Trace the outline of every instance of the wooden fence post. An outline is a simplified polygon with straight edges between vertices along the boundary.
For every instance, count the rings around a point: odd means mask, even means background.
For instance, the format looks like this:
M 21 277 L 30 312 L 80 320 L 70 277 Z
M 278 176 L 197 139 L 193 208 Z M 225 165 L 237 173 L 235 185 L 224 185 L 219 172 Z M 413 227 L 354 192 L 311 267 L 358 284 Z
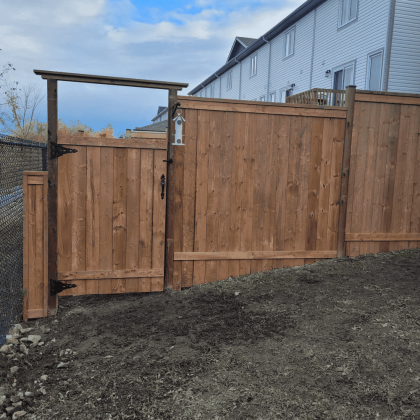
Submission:
M 172 109 L 177 103 L 178 99 L 177 94 L 177 90 L 170 88 L 168 98 L 168 123 L 167 140 L 168 144 L 167 151 L 167 169 L 166 192 L 166 221 L 165 256 L 165 276 L 164 280 L 165 284 L 165 288 L 176 288 L 173 284 L 174 256 L 174 200 L 175 194 L 174 165 L 169 163 L 173 158 L 172 138 L 175 131 L 175 125 L 172 116 Z
M 57 158 L 53 159 L 51 154 L 52 142 L 57 143 L 58 114 L 57 99 L 57 79 L 47 79 L 47 86 L 48 114 L 48 140 L 47 151 L 48 173 L 48 283 L 52 280 L 57 280 L 57 194 L 58 172 L 58 165 Z M 48 289 L 48 315 L 56 315 L 58 303 L 58 295 L 51 296 Z
M 351 147 L 353 127 L 355 98 L 356 86 L 352 85 L 346 88 L 345 98 L 347 109 L 347 113 L 343 151 L 340 198 L 339 205 L 338 233 L 337 252 L 337 257 L 342 257 L 346 255 L 345 233 L 346 227 L 347 208 L 348 196 L 349 176 L 351 152 Z

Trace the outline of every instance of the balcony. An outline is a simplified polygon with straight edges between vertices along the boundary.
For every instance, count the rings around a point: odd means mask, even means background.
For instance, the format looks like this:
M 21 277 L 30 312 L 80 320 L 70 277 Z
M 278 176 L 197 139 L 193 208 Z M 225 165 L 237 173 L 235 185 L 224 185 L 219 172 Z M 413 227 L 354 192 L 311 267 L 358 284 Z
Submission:
M 311 105 L 330 106 L 334 106 L 345 107 L 345 90 L 323 89 L 314 88 L 294 95 L 292 95 L 286 98 L 286 103 L 295 104 L 306 104 Z

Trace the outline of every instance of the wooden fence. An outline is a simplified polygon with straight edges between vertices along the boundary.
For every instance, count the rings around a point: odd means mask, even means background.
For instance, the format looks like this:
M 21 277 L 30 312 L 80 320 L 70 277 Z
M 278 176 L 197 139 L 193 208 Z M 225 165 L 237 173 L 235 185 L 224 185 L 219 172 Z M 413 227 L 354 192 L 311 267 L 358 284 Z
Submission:
M 346 226 L 347 256 L 353 256 L 411 248 L 419 248 L 420 242 L 420 95 L 410 95 L 376 92 L 356 91 L 354 111 L 354 121 L 351 142 L 351 153 L 349 187 L 349 198 L 347 210 Z
M 267 105 L 240 101 L 179 97 L 181 112 L 184 119 L 184 134 L 185 146 L 173 146 L 174 174 L 174 249 L 173 288 L 179 288 L 240 275 L 314 262 L 316 259 L 337 257 L 337 230 L 340 190 L 340 176 L 342 160 L 346 109 L 333 107 L 322 109 L 316 106 L 283 104 Z
M 250 273 L 311 263 L 320 259 L 337 257 L 337 248 L 349 256 L 420 247 L 420 96 L 362 91 L 347 92 L 349 108 L 293 104 L 275 104 L 179 96 L 180 108 L 175 112 L 183 117 L 183 145 L 175 145 L 164 134 L 154 138 L 115 139 L 75 137 L 61 138 L 59 142 L 79 151 L 58 158 L 58 279 L 78 284 L 62 294 L 119 293 L 163 290 L 164 247 L 166 243 L 166 263 L 165 286 L 176 289 Z M 24 195 L 24 259 L 25 317 L 45 316 L 48 293 L 46 266 L 46 179 L 44 173 L 25 174 Z M 170 164 L 167 207 L 169 211 L 165 227 L 165 200 L 161 199 L 161 175 L 166 175 L 167 145 Z
M 48 172 L 25 172 L 23 174 L 23 287 L 24 291 L 23 308 L 23 318 L 25 322 L 30 318 L 39 318 L 47 316 L 48 288 L 48 250 L 47 229 L 48 223 L 47 200 L 47 190 L 48 186 L 47 181 Z
M 58 279 L 78 286 L 64 291 L 60 295 L 71 295 L 163 291 L 165 226 L 165 212 L 166 202 L 161 197 L 161 176 L 166 176 L 166 135 L 151 138 L 126 139 L 79 137 L 61 137 L 58 142 L 78 151 L 58 157 L 58 212 L 57 216 L 58 252 Z

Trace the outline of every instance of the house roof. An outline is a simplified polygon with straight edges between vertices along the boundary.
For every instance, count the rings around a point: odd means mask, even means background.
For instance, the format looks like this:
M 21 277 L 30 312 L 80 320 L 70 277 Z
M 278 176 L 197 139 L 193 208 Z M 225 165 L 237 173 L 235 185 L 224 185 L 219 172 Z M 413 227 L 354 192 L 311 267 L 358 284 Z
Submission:
M 257 39 L 252 38 L 238 37 L 237 36 L 237 40 L 238 40 L 242 43 L 243 43 L 245 47 L 247 47 L 253 44 Z
M 158 117 L 162 115 L 166 112 L 167 112 L 167 107 L 163 106 L 159 106 L 157 115 L 153 118 L 152 117 L 152 121 L 155 121 Z
M 156 123 L 141 127 L 137 127 L 133 130 L 136 131 L 146 131 L 161 132 L 165 132 L 167 128 L 168 122 L 169 121 L 165 120 Z
M 256 41 L 256 39 L 241 37 L 236 37 L 234 41 L 228 56 L 227 61 L 228 62 L 239 54 L 251 45 Z
M 188 93 L 189 95 L 193 95 L 239 62 L 257 50 L 263 45 L 271 40 L 279 34 L 283 32 L 295 23 L 327 0 L 308 0 L 300 6 L 284 19 L 258 39 L 234 57 L 231 58 L 225 65 L 220 68 L 205 80 Z

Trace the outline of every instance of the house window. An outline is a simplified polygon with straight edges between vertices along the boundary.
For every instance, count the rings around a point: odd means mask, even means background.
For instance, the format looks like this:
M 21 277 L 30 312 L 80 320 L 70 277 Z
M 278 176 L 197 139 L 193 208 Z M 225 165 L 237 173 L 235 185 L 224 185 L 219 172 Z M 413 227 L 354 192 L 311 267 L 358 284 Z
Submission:
M 294 44 L 295 34 L 295 30 L 293 27 L 293 29 L 286 33 L 285 35 L 285 39 L 284 56 L 285 58 L 289 56 L 293 55 L 294 51 Z
M 255 76 L 257 73 L 257 55 L 255 55 L 251 58 L 250 69 L 250 77 Z
M 276 93 L 274 92 L 272 93 L 270 93 L 269 100 L 269 102 L 276 102 Z
M 358 0 L 340 0 L 339 21 L 339 27 L 340 27 L 356 19 L 357 14 Z
M 233 89 L 232 88 L 232 71 L 227 74 L 227 88 L 226 86 L 227 90 Z
M 374 91 L 381 91 L 382 69 L 383 53 L 382 51 L 377 53 L 373 54 L 368 57 L 368 62 L 366 84 L 366 89 Z
M 353 63 L 340 68 L 339 68 L 334 71 L 333 84 L 333 89 L 338 90 L 344 90 L 347 86 L 352 85 L 353 85 L 354 81 L 354 63 Z

